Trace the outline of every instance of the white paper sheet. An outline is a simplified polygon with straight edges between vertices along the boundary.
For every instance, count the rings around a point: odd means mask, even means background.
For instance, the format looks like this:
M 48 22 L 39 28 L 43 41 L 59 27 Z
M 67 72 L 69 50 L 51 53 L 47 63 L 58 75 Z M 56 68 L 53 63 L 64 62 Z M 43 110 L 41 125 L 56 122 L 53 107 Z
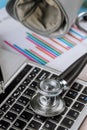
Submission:
M 7 13 L 5 9 L 4 8 L 0 10 L 0 40 L 3 46 L 7 49 L 11 50 L 11 51 L 15 50 L 16 53 L 18 53 L 22 54 L 27 57 L 27 58 L 36 62 L 40 64 L 50 66 L 48 67 L 54 68 L 61 71 L 65 70 L 66 68 L 82 55 L 87 52 L 87 34 L 78 29 L 76 26 L 72 27 L 69 33 L 65 35 L 65 37 L 61 39 L 51 39 L 44 37 L 41 36 L 33 32 L 32 32 L 17 21 L 10 17 Z

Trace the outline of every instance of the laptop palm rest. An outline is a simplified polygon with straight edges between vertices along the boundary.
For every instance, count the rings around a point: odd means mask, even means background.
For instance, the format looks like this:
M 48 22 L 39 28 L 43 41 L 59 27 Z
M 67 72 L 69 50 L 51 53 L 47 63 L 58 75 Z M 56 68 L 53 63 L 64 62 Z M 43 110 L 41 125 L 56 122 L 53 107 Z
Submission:
M 8 51 L 1 48 L 0 49 L 0 64 L 2 71 L 4 79 L 4 83 L 6 83 L 9 79 L 17 70 L 23 63 L 26 59 L 25 57 L 19 55 Z

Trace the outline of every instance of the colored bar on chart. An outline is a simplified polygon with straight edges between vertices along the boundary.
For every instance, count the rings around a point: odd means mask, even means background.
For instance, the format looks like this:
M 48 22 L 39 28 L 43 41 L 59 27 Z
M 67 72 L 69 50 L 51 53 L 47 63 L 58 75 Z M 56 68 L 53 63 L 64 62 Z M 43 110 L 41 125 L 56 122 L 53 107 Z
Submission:
M 51 53 L 56 56 L 59 56 L 60 54 L 60 52 L 59 52 L 49 45 L 42 41 L 38 38 L 28 33 L 28 38 L 32 39 L 36 44 L 41 46 L 41 47 L 45 48 L 45 50 L 49 51 Z
M 25 33 L 25 37 L 24 35 L 23 41 L 21 44 L 19 39 L 19 41 L 18 41 L 14 39 L 14 44 L 13 41 L 7 42 L 9 41 L 5 41 L 3 42 L 16 50 L 28 58 L 28 59 L 43 65 L 45 65 L 51 61 L 52 59 L 52 61 L 67 51 L 68 51 L 79 44 L 82 43 L 83 40 L 87 38 L 87 34 L 77 28 L 75 24 L 70 30 L 64 37 L 60 38 L 49 38 L 41 36 L 35 33 L 30 31 L 30 32 Z

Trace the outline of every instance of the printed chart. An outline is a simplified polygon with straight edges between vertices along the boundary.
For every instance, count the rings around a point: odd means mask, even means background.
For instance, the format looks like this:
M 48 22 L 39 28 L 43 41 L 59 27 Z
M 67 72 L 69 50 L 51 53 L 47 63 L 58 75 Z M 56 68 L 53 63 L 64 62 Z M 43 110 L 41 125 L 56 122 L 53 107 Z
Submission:
M 7 0 L 0 0 L 0 19 L 0 41 L 5 45 L 9 46 L 9 47 L 14 49 L 18 52 L 25 56 L 29 59 L 40 64 L 45 65 L 51 62 L 52 60 L 52 62 L 57 58 L 62 55 L 63 55 L 70 50 L 75 47 L 79 45 L 80 43 L 81 45 L 86 38 L 87 40 L 87 33 L 85 33 L 77 28 L 76 25 L 72 26 L 72 27 L 68 33 L 62 38 L 47 38 L 39 35 L 31 31 L 19 23 L 9 16 L 4 8 L 3 8 L 6 4 Z
M 18 36 L 13 36 L 12 34 L 6 35 L 9 37 L 13 37 L 9 39 L 8 40 L 4 40 L 4 43 L 15 49 L 19 52 L 25 56 L 29 59 L 34 61 L 40 64 L 45 65 L 53 59 L 54 59 L 63 54 L 64 54 L 64 52 L 68 51 L 79 44 L 81 44 L 83 40 L 87 38 L 87 34 L 81 31 L 75 26 L 73 26 L 68 33 L 69 34 L 67 34 L 62 38 L 47 38 L 39 35 L 33 32 L 29 31 L 26 32 L 26 33 L 21 30 L 21 31 L 19 30 L 16 35 Z M 26 34 L 23 34 L 21 33 L 25 33 Z

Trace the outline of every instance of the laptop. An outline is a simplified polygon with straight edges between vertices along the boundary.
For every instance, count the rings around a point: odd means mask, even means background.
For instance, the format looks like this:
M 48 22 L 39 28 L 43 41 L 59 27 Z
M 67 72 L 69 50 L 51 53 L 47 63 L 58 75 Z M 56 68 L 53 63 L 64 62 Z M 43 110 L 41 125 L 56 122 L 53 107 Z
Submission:
M 47 78 L 52 78 L 57 79 L 57 78 L 60 73 L 56 70 L 43 66 L 42 66 L 27 59 L 11 52 L 5 51 L 7 50 L 0 49 L 0 63 L 4 79 L 4 93 L 0 94 L 0 130 L 87 130 L 87 82 L 83 81 L 79 79 L 76 80 L 71 87 L 66 93 L 61 93 L 64 98 L 66 105 L 66 109 L 60 115 L 52 117 L 44 117 L 40 115 L 35 114 L 32 110 L 30 106 L 30 102 L 32 97 L 35 93 L 36 92 L 38 83 Z

